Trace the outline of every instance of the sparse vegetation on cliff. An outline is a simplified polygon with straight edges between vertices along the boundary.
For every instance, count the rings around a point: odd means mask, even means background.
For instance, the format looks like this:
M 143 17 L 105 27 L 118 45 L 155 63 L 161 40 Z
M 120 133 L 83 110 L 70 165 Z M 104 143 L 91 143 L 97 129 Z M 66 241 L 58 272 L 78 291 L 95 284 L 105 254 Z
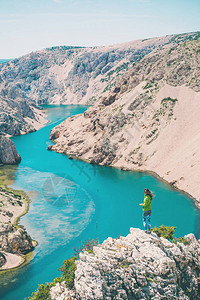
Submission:
M 74 284 L 76 265 L 76 260 L 78 259 L 81 252 L 86 251 L 90 254 L 94 253 L 93 252 L 93 247 L 97 245 L 98 243 L 98 239 L 90 239 L 80 244 L 82 245 L 78 248 L 74 248 L 74 256 L 64 261 L 62 266 L 59 269 L 62 273 L 60 277 L 58 277 L 51 283 L 46 283 L 46 285 L 39 285 L 37 291 L 32 294 L 32 297 L 29 297 L 29 300 L 43 300 L 41 299 L 47 300 L 51 299 L 49 293 L 51 288 L 55 286 L 58 283 L 64 282 L 65 283 L 65 287 L 69 289 L 74 289 Z
M 200 272 L 198 251 L 200 251 L 200 244 L 195 238 L 193 234 L 189 234 L 183 238 L 180 238 L 174 243 L 169 242 L 174 236 L 175 227 L 162 225 L 158 228 L 154 228 L 160 237 L 153 233 L 149 235 L 139 229 L 130 228 L 130 234 L 125 237 L 121 236 L 115 239 L 110 237 L 101 244 L 94 245 L 92 253 L 84 249 L 80 252 L 78 258 L 74 257 L 65 261 L 63 265 L 60 269 L 63 273 L 61 277 L 56 279 L 53 283 L 39 286 L 38 291 L 28 300 L 54 300 L 60 297 L 72 299 L 107 299 L 107 297 L 114 299 L 122 298 L 125 299 L 147 299 L 151 296 L 161 299 L 177 297 L 183 300 L 189 299 L 194 300 L 199 299 L 198 292 L 198 284 L 197 277 Z

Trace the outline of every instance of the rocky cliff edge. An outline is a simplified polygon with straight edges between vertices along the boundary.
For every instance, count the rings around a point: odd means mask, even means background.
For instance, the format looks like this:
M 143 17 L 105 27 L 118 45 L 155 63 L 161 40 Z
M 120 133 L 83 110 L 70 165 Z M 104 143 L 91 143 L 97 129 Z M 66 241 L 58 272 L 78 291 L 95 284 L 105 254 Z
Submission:
M 18 154 L 14 144 L 10 139 L 4 136 L 0 135 L 0 164 L 16 164 L 20 162 L 21 160 L 21 158 L 19 154 Z
M 174 244 L 163 238 L 159 238 L 156 234 L 146 234 L 143 230 L 131 228 L 129 233 L 126 237 L 122 237 L 115 239 L 109 237 L 100 245 L 94 246 L 92 254 L 85 251 L 81 253 L 79 258 L 76 263 L 75 279 L 74 283 L 75 289 L 71 291 L 65 288 L 65 282 L 58 283 L 50 291 L 51 299 L 100 299 L 183 299 L 200 299 L 199 293 L 198 278 L 200 271 L 200 243 L 193 234 L 186 235 L 185 238 L 187 245 L 180 243 Z

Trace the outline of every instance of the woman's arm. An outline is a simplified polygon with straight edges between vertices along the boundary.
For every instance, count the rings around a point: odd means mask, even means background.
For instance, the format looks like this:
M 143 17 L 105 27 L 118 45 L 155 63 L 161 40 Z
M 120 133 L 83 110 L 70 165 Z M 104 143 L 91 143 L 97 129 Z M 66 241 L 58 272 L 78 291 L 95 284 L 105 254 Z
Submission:
M 144 202 L 140 204 L 139 205 L 143 207 L 146 205 L 146 195 L 144 198 Z
M 143 208 L 148 205 L 148 197 L 146 195 L 144 198 L 144 202 L 140 204 L 139 205 L 143 207 Z

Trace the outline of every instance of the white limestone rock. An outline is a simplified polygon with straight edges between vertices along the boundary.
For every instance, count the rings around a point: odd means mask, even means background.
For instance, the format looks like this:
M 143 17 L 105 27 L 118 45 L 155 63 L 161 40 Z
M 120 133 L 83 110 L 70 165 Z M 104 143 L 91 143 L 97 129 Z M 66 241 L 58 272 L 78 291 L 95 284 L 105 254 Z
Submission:
M 168 299 L 195 300 L 199 299 L 198 290 L 198 281 L 197 277 L 200 272 L 200 242 L 196 240 L 195 236 L 191 234 L 185 237 L 189 244 L 185 245 L 180 243 L 173 244 L 163 238 L 159 238 L 156 234 L 146 234 L 143 230 L 131 228 L 130 233 L 125 237 L 121 237 L 117 239 L 108 238 L 100 245 L 95 246 L 92 254 L 85 251 L 80 254 L 80 258 L 76 262 L 75 281 L 73 296 L 67 290 L 67 296 L 65 296 L 66 291 L 62 291 L 62 285 L 57 284 L 55 288 L 51 289 L 51 295 L 52 299 L 68 299 L 62 297 L 67 297 L 71 295 L 72 299 L 84 299 L 89 300 L 93 299 L 97 300 L 106 299 L 157 299 L 161 300 Z

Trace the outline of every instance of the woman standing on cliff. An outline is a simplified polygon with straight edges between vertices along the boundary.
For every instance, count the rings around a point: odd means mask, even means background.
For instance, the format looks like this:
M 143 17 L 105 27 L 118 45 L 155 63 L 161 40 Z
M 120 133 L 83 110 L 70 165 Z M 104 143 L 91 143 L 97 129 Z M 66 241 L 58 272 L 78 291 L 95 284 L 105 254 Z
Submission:
M 153 194 L 149 189 L 145 188 L 144 191 L 144 202 L 140 204 L 139 205 L 143 207 L 143 223 L 145 230 L 146 233 L 150 234 L 151 232 L 151 219 L 150 221 L 151 213 L 151 202 L 153 198 Z

